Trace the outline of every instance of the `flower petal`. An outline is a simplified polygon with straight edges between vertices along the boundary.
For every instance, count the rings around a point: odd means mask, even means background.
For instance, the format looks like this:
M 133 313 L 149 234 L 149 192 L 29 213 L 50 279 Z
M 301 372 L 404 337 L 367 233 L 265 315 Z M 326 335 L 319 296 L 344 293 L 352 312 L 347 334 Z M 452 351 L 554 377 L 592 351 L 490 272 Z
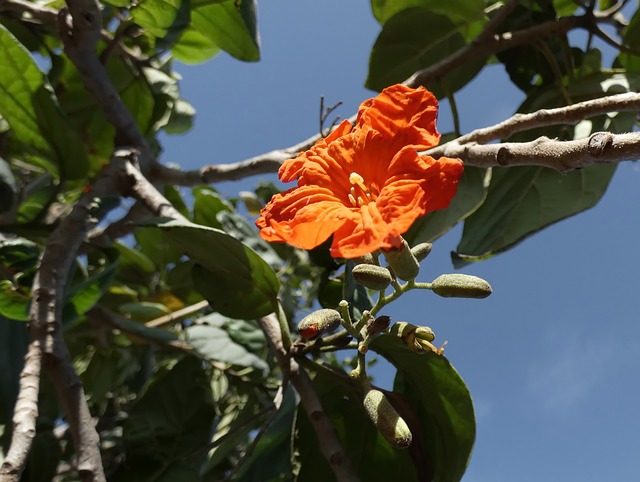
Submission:
M 306 151 L 299 153 L 297 157 L 284 161 L 279 170 L 279 177 L 282 182 L 291 182 L 299 177 L 304 166 L 307 161 L 307 157 L 312 154 L 321 149 L 325 149 L 329 144 L 350 132 L 352 128 L 351 123 L 345 119 L 330 135 L 323 139 L 319 139 L 313 147 Z
M 379 132 L 388 139 L 392 139 L 397 151 L 400 147 L 410 145 L 417 150 L 427 149 L 439 143 L 440 135 L 437 131 L 436 125 L 438 105 L 437 100 L 433 94 L 422 87 L 415 89 L 410 88 L 401 84 L 397 84 L 383 90 L 378 96 L 362 103 L 357 116 L 356 128 L 368 125 Z
M 289 190 L 283 193 L 275 195 L 262 211 L 256 223 L 260 230 L 261 237 L 268 241 L 277 241 L 284 242 L 303 249 L 311 249 L 319 245 L 327 239 L 350 219 L 357 218 L 358 214 L 354 210 L 347 207 L 328 190 L 314 186 L 301 186 Z

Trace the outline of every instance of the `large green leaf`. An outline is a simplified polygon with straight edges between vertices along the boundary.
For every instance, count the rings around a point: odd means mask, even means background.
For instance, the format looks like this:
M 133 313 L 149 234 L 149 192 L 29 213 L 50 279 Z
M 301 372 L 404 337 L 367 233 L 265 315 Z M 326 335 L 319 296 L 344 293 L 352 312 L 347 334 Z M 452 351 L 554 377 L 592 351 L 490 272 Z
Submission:
M 267 363 L 261 358 L 246 349 L 241 345 L 233 341 L 228 332 L 221 328 L 214 326 L 200 324 L 189 326 L 185 331 L 187 340 L 194 347 L 196 351 L 209 359 L 240 366 L 250 367 L 261 372 L 263 377 L 267 375 L 269 368 Z
M 266 262 L 252 250 L 233 237 L 222 231 L 184 221 L 165 219 L 159 219 L 143 225 L 148 226 L 153 225 L 163 230 L 168 240 L 179 248 L 198 264 L 193 268 L 194 286 L 209 302 L 213 309 L 226 316 L 239 319 L 254 319 L 276 310 L 279 287 L 278 278 Z
M 433 65 L 467 45 L 465 39 L 461 33 L 462 27 L 455 24 L 446 16 L 436 14 L 425 8 L 411 8 L 400 12 L 386 22 L 371 52 L 368 76 L 366 82 L 366 87 L 379 91 L 390 85 L 404 81 L 417 71 Z M 467 62 L 426 86 L 439 98 L 442 98 L 460 89 L 475 77 L 485 65 L 485 58 Z
M 537 231 L 549 225 L 594 206 L 603 195 L 615 170 L 616 165 L 602 165 L 592 167 L 564 175 L 547 168 L 533 166 L 529 167 L 496 168 L 486 199 L 482 206 L 466 219 L 462 239 L 456 251 L 455 257 L 470 261 L 478 260 L 507 249 Z M 455 264 L 462 266 L 465 262 L 457 259 Z
M 200 360 L 194 357 L 186 357 L 180 361 L 169 371 L 157 376 L 131 410 L 128 418 L 124 425 L 123 437 L 127 463 L 122 465 L 113 480 L 159 481 L 180 480 L 196 480 L 197 468 L 203 461 L 206 452 L 198 452 L 209 442 L 214 416 L 214 411 L 210 383 Z M 180 475 L 192 474 L 188 477 L 174 479 L 169 476 L 177 467 L 181 467 Z
M 192 5 L 190 26 L 183 34 L 172 50 L 173 54 L 180 60 L 187 63 L 195 63 L 208 59 L 207 54 L 215 55 L 218 47 L 234 57 L 246 61 L 257 61 L 260 57 L 260 42 L 257 28 L 256 1 L 252 0 L 212 2 L 204 0 L 193 0 Z
M 450 0 L 444 2 L 440 0 L 371 0 L 372 11 L 376 19 L 382 24 L 394 15 L 401 11 L 414 7 L 423 7 L 434 13 L 448 16 L 453 22 L 457 23 L 462 20 L 471 21 L 476 21 L 482 19 L 484 15 L 484 6 L 485 2 L 482 0 Z
M 398 370 L 394 391 L 404 396 L 409 402 L 420 418 L 423 431 L 423 440 L 422 452 L 418 452 L 416 447 L 410 447 L 411 455 L 417 468 L 431 467 L 433 471 L 433 480 L 440 482 L 455 482 L 461 479 L 467 467 L 475 439 L 475 417 L 470 394 L 463 380 L 445 357 L 431 352 L 418 353 L 407 348 L 399 338 L 388 335 L 381 335 L 373 340 L 369 347 L 391 362 Z
M 430 242 L 440 237 L 465 218 L 481 205 L 486 196 L 491 176 L 491 170 L 466 166 L 458 186 L 458 190 L 450 205 L 447 209 L 433 212 L 417 219 L 409 230 L 403 236 L 411 246 L 424 242 Z
M 48 83 L 34 60 L 29 53 L 4 26 L 0 25 L 0 110 L 0 114 L 10 126 L 13 132 L 13 154 L 42 168 L 54 175 L 58 174 L 68 179 L 79 179 L 87 176 L 88 156 L 77 132 L 70 125 Z
M 334 425 L 347 455 L 351 461 L 354 469 L 361 480 L 394 480 L 410 482 L 418 480 L 408 451 L 392 447 L 372 424 L 363 407 L 364 392 L 344 374 L 327 369 L 318 369 L 313 379 L 313 385 L 322 403 L 323 409 Z M 300 472 L 297 480 L 301 482 L 322 482 L 336 479 L 321 452 L 316 434 L 305 412 L 299 407 L 296 429 L 297 436 L 294 442 L 294 448 L 299 451 Z
M 194 198 L 193 209 L 193 221 L 198 224 L 218 229 L 222 229 L 222 224 L 218 221 L 217 214 L 222 211 L 233 211 L 233 206 L 226 200 L 213 188 L 209 186 L 197 186 L 192 189 L 192 193 Z
M 169 46 L 178 38 L 184 29 L 188 26 L 190 17 L 190 4 L 189 0 L 140 0 L 129 10 L 134 21 L 143 28 L 145 32 L 160 40 L 157 45 L 162 47 Z

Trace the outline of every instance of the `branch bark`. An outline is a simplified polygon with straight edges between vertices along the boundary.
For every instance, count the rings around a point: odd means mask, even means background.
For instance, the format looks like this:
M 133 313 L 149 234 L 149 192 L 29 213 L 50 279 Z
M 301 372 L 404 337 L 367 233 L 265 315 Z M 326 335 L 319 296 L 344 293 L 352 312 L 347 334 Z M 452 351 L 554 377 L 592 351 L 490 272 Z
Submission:
M 547 167 L 565 173 L 584 168 L 597 164 L 607 164 L 640 159 L 640 133 L 613 134 L 608 132 L 597 132 L 584 139 L 569 141 L 558 141 L 545 137 L 541 137 L 532 142 L 520 143 L 505 143 L 484 145 L 447 143 L 442 155 L 449 157 L 456 157 L 462 159 L 466 165 L 481 167 L 500 167 L 533 165 Z
M 318 437 L 321 450 L 333 471 L 337 481 L 358 481 L 359 479 L 352 466 L 350 460 L 346 455 L 332 423 L 323 408 L 320 400 L 306 372 L 289 355 L 283 344 L 279 323 L 275 315 L 271 314 L 258 320 L 258 324 L 263 331 L 270 346 L 274 350 L 276 357 L 285 377 L 290 376 L 289 380 L 299 395 L 303 407 Z
M 122 101 L 112 84 L 103 65 L 97 55 L 97 46 L 101 36 L 102 18 L 99 3 L 95 0 L 67 0 L 68 11 L 64 9 L 60 11 L 58 16 L 60 32 L 65 51 L 80 73 L 87 90 L 91 93 L 111 124 L 116 128 L 116 144 L 122 146 L 133 146 L 140 150 L 139 162 L 143 171 L 147 172 L 155 161 L 148 144 L 143 135 L 138 128 L 135 120 Z

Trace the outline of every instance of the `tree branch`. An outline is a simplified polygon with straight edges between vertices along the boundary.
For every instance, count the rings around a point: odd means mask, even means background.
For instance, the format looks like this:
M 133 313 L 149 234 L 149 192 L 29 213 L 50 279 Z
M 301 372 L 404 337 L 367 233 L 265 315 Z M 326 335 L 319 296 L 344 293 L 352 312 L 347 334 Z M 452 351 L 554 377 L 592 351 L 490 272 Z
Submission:
M 558 141 L 545 137 L 541 137 L 532 142 L 518 143 L 506 143 L 483 145 L 472 143 L 465 144 L 447 143 L 442 153 L 443 156 L 460 158 L 468 165 L 480 167 L 499 167 L 532 165 L 547 167 L 564 173 L 598 164 L 607 164 L 640 159 L 640 133 L 613 134 L 608 132 L 597 132 L 584 139 L 569 141 Z
M 484 143 L 499 139 L 505 139 L 515 133 L 546 126 L 561 124 L 575 124 L 587 118 L 611 112 L 640 111 L 640 94 L 633 92 L 629 92 L 586 101 L 559 108 L 549 109 L 543 109 L 527 114 L 518 113 L 508 119 L 493 126 L 475 130 L 452 141 L 457 144 Z M 448 143 L 427 150 L 427 154 L 433 157 L 441 157 L 447 148 Z
M 587 15 L 563 17 L 520 30 L 512 32 L 507 32 L 500 34 L 493 34 L 494 25 L 490 22 L 487 27 L 491 27 L 469 44 L 451 55 L 432 65 L 413 74 L 404 84 L 412 87 L 425 86 L 471 60 L 487 58 L 491 55 L 522 45 L 531 43 L 536 40 L 552 36 L 562 35 L 576 28 L 584 28 L 588 30 L 595 22 L 593 15 Z M 505 4 L 504 9 L 510 4 Z
M 111 124 L 116 128 L 116 145 L 125 145 L 134 146 L 140 150 L 139 162 L 143 171 L 147 172 L 155 161 L 147 142 L 137 126 L 135 120 L 122 101 L 112 84 L 103 65 L 97 55 L 97 46 L 101 36 L 102 18 L 99 3 L 95 0 L 67 0 L 68 10 L 61 10 L 58 17 L 61 38 L 64 45 L 65 51 L 80 73 L 86 88 L 91 93 Z
M 320 400 L 306 372 L 289 355 L 284 347 L 279 323 L 275 315 L 271 314 L 258 320 L 258 324 L 263 331 L 270 346 L 274 350 L 276 357 L 285 377 L 290 376 L 290 380 L 300 397 L 302 405 L 318 437 L 321 450 L 333 471 L 338 481 L 355 481 L 359 479 L 352 466 L 350 460 L 345 453 L 334 427 L 324 410 Z
M 241 161 L 235 163 L 212 165 L 205 166 L 197 170 L 187 171 L 159 164 L 154 165 L 149 177 L 154 181 L 183 186 L 192 186 L 200 184 L 208 184 L 225 181 L 239 180 L 253 175 L 268 174 L 276 172 L 284 161 L 291 158 L 313 146 L 320 138 L 319 133 L 293 146 L 273 151 Z

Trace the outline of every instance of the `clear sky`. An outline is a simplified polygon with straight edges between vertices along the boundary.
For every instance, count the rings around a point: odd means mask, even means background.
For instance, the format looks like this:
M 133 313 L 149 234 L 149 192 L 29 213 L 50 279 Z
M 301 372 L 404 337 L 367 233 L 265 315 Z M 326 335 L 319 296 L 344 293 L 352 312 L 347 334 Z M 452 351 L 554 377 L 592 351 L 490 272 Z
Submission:
M 640 164 L 626 163 L 620 165 L 607 194 L 596 208 L 546 229 L 508 252 L 463 270 L 489 280 L 495 291 L 487 300 L 441 299 L 429 293 L 410 294 L 387 308 L 391 318 L 432 326 L 439 341 L 448 340 L 446 355 L 469 385 L 476 406 L 478 429 L 476 445 L 465 482 L 640 481 L 640 417 L 638 413 L 640 353 L 640 292 L 638 250 L 640 235 Z M 258 5 L 263 59 L 257 64 L 242 63 L 223 53 L 204 65 L 176 67 L 183 76 L 182 93 L 197 109 L 195 129 L 181 137 L 165 137 L 162 160 L 194 169 L 206 164 L 233 162 L 302 141 L 318 131 L 319 97 L 324 94 L 327 103 L 344 102 L 338 113 L 345 118 L 353 114 L 361 101 L 376 94 L 363 88 L 369 53 L 380 28 L 371 15 L 369 2 L 336 0 L 270 0 Z M 485 69 L 479 79 L 457 96 L 463 132 L 498 122 L 511 115 L 523 96 L 509 83 L 500 65 Z M 441 273 L 454 271 L 448 256 L 460 239 L 459 227 L 435 243 L 432 255 L 424 262 L 420 280 L 429 281 Z M 259 179 L 255 177 L 245 181 L 215 186 L 230 195 L 254 187 Z M 446 103 L 441 104 L 439 130 L 446 133 L 453 128 Z M 378 374 L 381 385 L 391 385 L 388 369 Z

